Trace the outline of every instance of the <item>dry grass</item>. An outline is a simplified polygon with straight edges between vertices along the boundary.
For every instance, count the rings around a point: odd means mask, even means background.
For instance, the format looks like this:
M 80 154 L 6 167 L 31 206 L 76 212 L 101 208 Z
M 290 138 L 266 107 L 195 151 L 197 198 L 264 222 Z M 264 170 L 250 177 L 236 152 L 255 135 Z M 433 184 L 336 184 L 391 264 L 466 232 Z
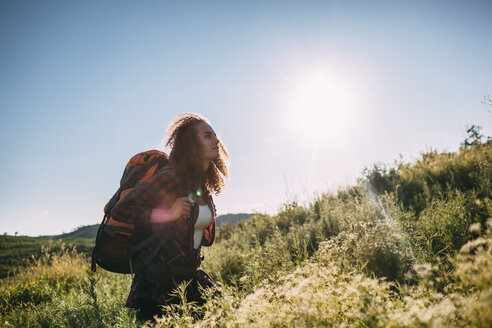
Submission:
M 484 235 L 466 244 L 460 253 L 451 259 L 456 268 L 452 275 L 454 281 L 442 294 L 431 288 L 436 278 L 432 271 L 436 268 L 431 265 L 418 265 L 415 271 L 423 281 L 421 284 L 401 286 L 383 279 L 372 278 L 358 272 L 343 270 L 339 264 L 340 247 L 328 242 L 322 244 L 315 260 L 307 261 L 292 272 L 284 275 L 279 273 L 274 279 L 264 281 L 257 286 L 254 292 L 241 298 L 231 294 L 231 290 L 226 288 L 223 297 L 210 301 L 203 310 L 205 314 L 204 318 L 197 321 L 190 315 L 182 315 L 190 312 L 190 304 L 184 304 L 171 314 L 159 320 L 156 327 L 166 327 L 171 323 L 179 327 L 312 327 L 490 327 L 492 323 L 492 247 L 492 232 L 490 227 Z

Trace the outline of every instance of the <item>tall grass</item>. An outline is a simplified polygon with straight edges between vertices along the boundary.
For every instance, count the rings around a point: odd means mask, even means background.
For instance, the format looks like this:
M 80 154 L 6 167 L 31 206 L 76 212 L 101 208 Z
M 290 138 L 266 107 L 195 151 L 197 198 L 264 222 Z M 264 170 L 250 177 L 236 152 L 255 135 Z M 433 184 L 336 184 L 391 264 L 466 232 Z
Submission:
M 322 194 L 306 207 L 293 202 L 285 204 L 274 216 L 257 213 L 250 220 L 220 228 L 214 246 L 205 250 L 204 269 L 218 282 L 220 295 L 212 295 L 210 290 L 203 291 L 210 300 L 201 308 L 186 302 L 184 295 L 182 304 L 168 308 L 166 314 L 154 325 L 160 327 L 298 327 L 492 327 L 492 253 L 492 206 L 491 167 L 492 141 L 483 144 L 477 143 L 454 154 L 425 153 L 421 160 L 414 164 L 402 163 L 391 169 L 377 167 L 367 171 L 358 184 L 332 194 Z M 87 272 L 88 262 L 72 250 L 66 249 L 57 255 L 42 257 L 15 278 L 2 281 L 0 293 L 7 302 L 2 303 L 1 322 L 18 327 L 128 327 L 137 325 L 132 311 L 123 308 L 131 277 L 101 272 L 94 275 Z
M 94 276 L 89 270 L 89 265 L 84 254 L 78 252 L 76 248 L 50 243 L 48 247 L 43 247 L 40 257 L 33 259 L 30 265 L 12 277 L 2 279 L 0 286 L 0 321 L 4 326 L 21 327 L 108 327 L 113 326 L 117 323 L 122 327 L 131 327 L 134 321 L 128 311 L 124 309 L 124 297 L 130 282 L 130 277 L 119 275 L 114 275 L 102 272 Z

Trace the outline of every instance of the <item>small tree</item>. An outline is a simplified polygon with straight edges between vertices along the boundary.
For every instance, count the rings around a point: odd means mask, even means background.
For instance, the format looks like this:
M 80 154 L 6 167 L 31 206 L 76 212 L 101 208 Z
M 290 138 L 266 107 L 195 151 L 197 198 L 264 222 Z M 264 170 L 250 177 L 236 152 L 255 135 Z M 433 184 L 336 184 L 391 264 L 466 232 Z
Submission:
M 472 126 L 468 128 L 466 132 L 467 132 L 468 136 L 463 142 L 461 145 L 464 148 L 469 148 L 475 145 L 481 144 L 482 142 L 482 138 L 485 137 L 481 134 L 480 133 L 480 129 L 481 131 L 482 127 L 477 125 L 472 125 Z

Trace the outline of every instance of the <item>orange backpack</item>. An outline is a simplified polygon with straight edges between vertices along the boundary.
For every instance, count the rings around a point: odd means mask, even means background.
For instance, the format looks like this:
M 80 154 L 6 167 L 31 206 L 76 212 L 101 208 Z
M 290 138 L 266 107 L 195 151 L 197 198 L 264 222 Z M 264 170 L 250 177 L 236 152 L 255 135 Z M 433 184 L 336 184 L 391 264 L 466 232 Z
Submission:
M 111 215 L 112 210 L 119 200 L 132 190 L 139 183 L 147 181 L 154 176 L 159 169 L 169 164 L 168 155 L 163 152 L 156 150 L 151 150 L 139 153 L 132 157 L 126 166 L 120 182 L 120 187 L 106 205 L 104 209 L 104 215 L 103 220 L 99 227 L 92 256 L 92 271 L 96 272 L 96 263 L 102 268 L 112 272 L 121 273 L 134 273 L 132 266 L 132 255 L 150 244 L 154 239 L 149 238 L 135 245 L 134 234 L 135 225 L 114 220 Z

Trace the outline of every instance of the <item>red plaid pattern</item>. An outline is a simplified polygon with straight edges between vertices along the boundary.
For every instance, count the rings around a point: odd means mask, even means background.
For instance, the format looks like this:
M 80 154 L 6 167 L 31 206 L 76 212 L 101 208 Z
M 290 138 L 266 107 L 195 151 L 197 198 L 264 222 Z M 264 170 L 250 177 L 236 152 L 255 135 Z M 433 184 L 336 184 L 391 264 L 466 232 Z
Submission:
M 198 217 L 198 206 L 193 206 L 190 215 L 187 219 L 172 220 L 168 222 L 150 225 L 151 214 L 153 209 L 170 209 L 176 199 L 189 194 L 185 189 L 175 170 L 168 166 L 160 171 L 151 179 L 138 185 L 118 202 L 112 211 L 111 215 L 114 220 L 152 228 L 147 229 L 148 233 L 156 233 L 167 241 L 163 251 L 158 257 L 167 264 L 188 268 L 198 269 L 199 263 L 197 259 L 200 253 L 193 249 L 193 238 L 194 226 Z M 136 273 L 126 306 L 134 307 L 134 300 L 138 298 L 147 298 L 155 300 L 161 304 L 165 304 L 164 300 L 168 297 L 167 295 L 174 287 L 174 283 L 165 286 L 149 281 Z M 207 194 L 205 198 L 211 209 L 213 218 L 210 226 L 204 230 L 201 246 L 211 246 L 215 236 L 215 224 L 216 210 L 211 196 Z M 177 277 L 172 281 L 181 279 Z
M 170 208 L 179 194 L 180 181 L 174 170 L 172 170 L 167 167 L 155 174 L 149 181 L 140 183 L 129 193 L 122 198 L 115 206 L 110 215 L 116 220 L 127 223 L 138 224 L 146 223 L 150 221 L 151 213 L 154 208 Z

